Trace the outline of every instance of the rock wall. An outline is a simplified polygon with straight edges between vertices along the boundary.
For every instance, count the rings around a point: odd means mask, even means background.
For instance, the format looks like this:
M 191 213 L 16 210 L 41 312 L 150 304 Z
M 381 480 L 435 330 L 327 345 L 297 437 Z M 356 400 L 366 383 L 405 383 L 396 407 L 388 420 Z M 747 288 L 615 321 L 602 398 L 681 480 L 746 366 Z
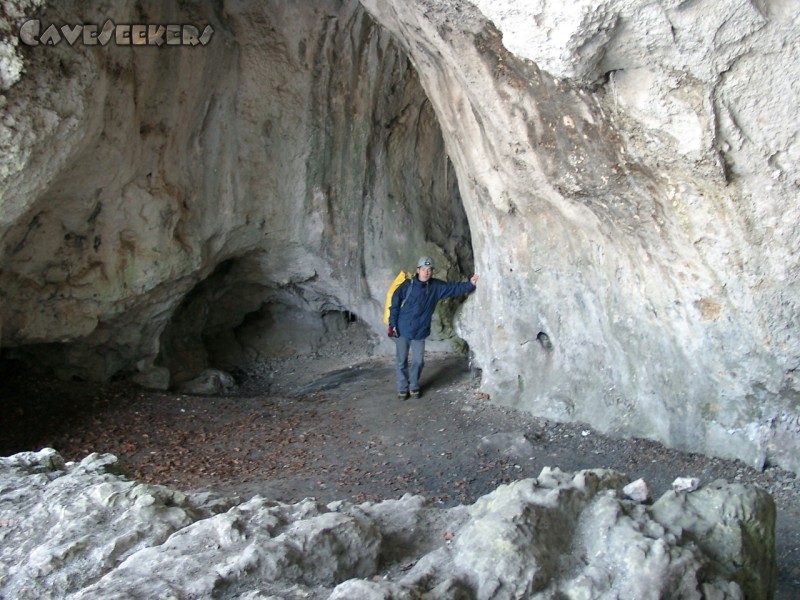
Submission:
M 162 380 L 151 372 L 167 368 L 173 384 L 201 371 L 213 355 L 236 355 L 247 361 L 275 354 L 274 337 L 300 318 L 322 329 L 325 313 L 348 311 L 374 324 L 380 323 L 384 290 L 400 268 L 410 269 L 420 252 L 435 256 L 444 273 L 471 270 L 472 253 L 467 222 L 436 118 L 407 58 L 355 2 L 332 1 L 294 7 L 277 2 L 258 5 L 230 2 L 220 14 L 204 3 L 185 13 L 158 3 L 129 4 L 101 14 L 76 1 L 56 14 L 69 23 L 135 22 L 212 24 L 215 34 L 209 47 L 144 48 L 60 46 L 23 49 L 27 73 L 7 92 L 2 247 L 3 273 L 2 343 L 9 354 L 73 377 L 104 380 L 116 373 L 140 373 L 139 381 Z M 56 21 L 55 12 L 43 10 L 42 22 Z M 297 309 L 298 318 L 285 320 L 287 309 Z M 439 337 L 453 337 L 445 327 Z
M 122 372 L 159 385 L 181 382 L 224 356 L 250 360 L 274 353 L 289 322 L 323 332 L 330 314 L 354 314 L 372 326 L 382 347 L 381 307 L 387 283 L 422 252 L 433 255 L 447 279 L 480 273 L 480 286 L 455 322 L 482 370 L 482 385 L 494 401 L 560 420 L 585 421 L 604 431 L 653 438 L 677 447 L 799 470 L 798 317 L 797 100 L 800 38 L 792 3 L 634 1 L 558 3 L 331 0 L 289 4 L 275 0 L 255 6 L 245 1 L 183 5 L 129 1 L 99 10 L 80 0 L 39 8 L 20 1 L 3 18 L 8 31 L 33 14 L 46 22 L 191 23 L 214 26 L 208 47 L 3 46 L 0 151 L 0 337 L 3 353 L 66 375 L 100 380 Z M 452 337 L 446 310 L 436 337 Z
M 740 458 L 760 466 L 767 460 L 797 470 L 798 413 L 797 266 L 797 116 L 789 99 L 796 97 L 798 41 L 795 12 L 748 2 L 712 3 L 581 2 L 577 4 L 498 2 L 475 3 L 500 27 L 496 30 L 466 5 L 411 2 L 400 7 L 364 0 L 370 11 L 406 47 L 434 106 L 459 180 L 483 283 L 474 301 L 467 303 L 460 329 L 483 368 L 483 385 L 495 400 L 557 419 L 586 421 L 607 431 L 655 438 L 679 447 Z M 517 54 L 507 53 L 501 39 Z

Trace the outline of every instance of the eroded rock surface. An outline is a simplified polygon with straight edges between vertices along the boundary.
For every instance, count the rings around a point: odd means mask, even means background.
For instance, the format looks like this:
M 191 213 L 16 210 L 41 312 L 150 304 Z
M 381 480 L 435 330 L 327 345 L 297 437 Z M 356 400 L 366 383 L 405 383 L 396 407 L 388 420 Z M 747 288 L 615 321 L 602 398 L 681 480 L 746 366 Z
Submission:
M 0 458 L 0 594 L 22 600 L 50 596 L 81 599 L 167 597 L 368 599 L 375 598 L 488 599 L 578 597 L 767 599 L 775 592 L 774 503 L 764 490 L 718 481 L 691 494 L 668 492 L 651 506 L 623 499 L 622 488 L 629 480 L 615 471 L 591 470 L 571 474 L 545 468 L 539 477 L 502 486 L 470 506 L 436 508 L 417 495 L 378 503 L 335 502 L 325 506 L 309 498 L 296 504 L 277 503 L 258 496 L 245 500 L 186 494 L 161 486 L 137 484 L 116 473 L 116 457 L 93 454 L 78 463 L 66 464 L 54 450 Z
M 4 42 L 0 48 L 4 93 L 0 106 L 0 340 L 4 354 L 70 377 L 104 380 L 121 373 L 158 388 L 190 381 L 208 368 L 229 370 L 261 358 L 314 352 L 320 337 L 336 331 L 336 319 L 360 318 L 376 332 L 376 351 L 391 348 L 382 332 L 381 307 L 388 282 L 423 253 L 433 256 L 444 279 L 481 274 L 480 286 L 455 319 L 457 303 L 441 308 L 433 341 L 449 345 L 456 333 L 467 342 L 491 400 L 554 419 L 588 422 L 608 433 L 652 438 L 680 448 L 800 471 L 798 288 L 800 245 L 798 209 L 800 18 L 790 2 L 509 1 L 343 0 L 229 2 L 122 2 L 100 8 L 84 2 L 11 2 L 0 26 L 12 33 L 26 17 L 67 23 L 192 23 L 214 27 L 207 47 L 136 48 L 77 44 L 23 48 Z

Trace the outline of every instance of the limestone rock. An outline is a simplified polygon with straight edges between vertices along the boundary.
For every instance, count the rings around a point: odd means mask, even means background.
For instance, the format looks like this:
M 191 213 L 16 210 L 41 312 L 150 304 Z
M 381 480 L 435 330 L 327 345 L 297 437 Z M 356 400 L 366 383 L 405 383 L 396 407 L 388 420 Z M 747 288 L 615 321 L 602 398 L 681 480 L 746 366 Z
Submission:
M 698 489 L 700 482 L 698 478 L 688 477 L 677 477 L 672 483 L 672 489 L 677 492 L 692 492 Z
M 140 371 L 132 377 L 132 381 L 145 388 L 157 390 L 165 390 L 169 389 L 170 381 L 170 372 L 166 367 L 153 367 Z
M 736 582 L 741 588 L 746 598 L 765 599 L 774 597 L 776 571 L 774 534 L 776 514 L 775 502 L 763 489 L 716 481 L 690 494 L 667 492 L 652 506 L 652 515 L 671 533 L 689 538 L 714 560 L 709 565 L 720 578 Z
M 176 386 L 176 390 L 182 393 L 204 395 L 209 395 L 220 394 L 232 391 L 236 386 L 235 380 L 230 374 L 218 369 L 205 369 L 196 377 L 188 381 L 182 382 Z
M 4 2 L 0 64 L 5 90 L 0 103 L 0 341 L 3 354 L 69 377 L 101 381 L 162 365 L 175 382 L 194 378 L 207 368 L 230 369 L 268 353 L 314 352 L 326 314 L 351 315 L 369 325 L 380 348 L 390 352 L 380 316 L 387 283 L 421 254 L 432 255 L 444 279 L 482 275 L 475 295 L 439 307 L 430 347 L 449 348 L 462 337 L 481 371 L 481 389 L 494 401 L 557 420 L 586 422 L 606 433 L 649 438 L 683 449 L 800 471 L 796 317 L 800 303 L 800 233 L 796 192 L 800 177 L 800 121 L 796 109 L 800 71 L 800 18 L 792 2 L 603 0 L 574 2 L 501 0 L 323 0 L 291 3 L 195 2 L 124 1 L 99 5 L 73 0 L 38 6 L 38 2 Z M 203 48 L 140 48 L 59 44 L 19 51 L 6 33 L 32 12 L 47 21 L 211 24 L 215 37 Z
M 535 452 L 533 444 L 526 435 L 519 433 L 497 433 L 482 438 L 478 445 L 478 450 L 484 452 L 490 450 L 498 451 L 504 455 L 515 458 L 529 458 L 534 456 Z
M 41 598 L 53 593 L 60 595 L 76 592 L 113 569 L 128 557 L 164 542 L 172 534 L 196 520 L 210 515 L 209 511 L 193 504 L 185 494 L 159 486 L 141 485 L 116 475 L 116 458 L 109 455 L 90 455 L 78 464 L 65 465 L 51 449 L 35 453 L 24 453 L 0 460 L 0 513 L 6 526 L 0 529 L 0 562 L 3 566 L 0 587 L 3 596 L 25 599 Z
M 290 505 L 256 496 L 248 500 L 217 498 L 131 482 L 117 473 L 119 466 L 112 455 L 91 455 L 79 463 L 65 464 L 52 449 L 0 458 L 0 595 L 24 600 L 51 596 L 87 599 L 158 597 L 273 598 L 292 594 L 343 600 L 417 598 L 436 600 L 576 597 L 747 598 L 768 598 L 774 591 L 776 569 L 774 546 L 775 507 L 767 493 L 752 487 L 716 482 L 692 494 L 667 493 L 651 507 L 623 499 L 624 475 L 600 469 L 571 474 L 544 468 L 539 477 L 502 486 L 470 506 L 437 509 L 418 496 L 358 505 L 340 501 L 324 506 L 311 499 Z
M 0 31 L 2 35 L 0 42 L 0 90 L 5 91 L 18 82 L 24 69 L 24 65 L 19 46 L 18 33 L 18 28 L 35 9 L 39 8 L 44 4 L 44 0 L 15 0 L 4 3 L 3 13 L 0 17 Z
M 640 478 L 623 487 L 623 494 L 630 499 L 637 502 L 648 502 L 651 498 L 651 492 L 645 481 Z

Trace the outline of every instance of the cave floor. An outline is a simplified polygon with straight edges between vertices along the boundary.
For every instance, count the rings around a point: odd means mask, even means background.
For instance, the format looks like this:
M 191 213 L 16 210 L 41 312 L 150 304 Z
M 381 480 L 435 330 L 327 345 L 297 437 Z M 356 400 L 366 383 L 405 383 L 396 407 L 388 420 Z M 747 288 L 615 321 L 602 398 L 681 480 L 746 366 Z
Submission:
M 757 484 L 771 492 L 778 507 L 777 544 L 779 571 L 777 599 L 800 598 L 800 483 L 793 474 L 771 467 L 761 473 L 741 463 L 675 451 L 649 440 L 608 438 L 584 424 L 559 424 L 489 403 L 461 355 L 427 353 L 422 398 L 403 401 L 395 398 L 392 361 L 386 357 L 364 357 L 355 363 L 347 353 L 332 354 L 270 362 L 240 376 L 241 383 L 235 394 L 211 397 L 152 391 L 121 382 L 105 384 L 67 383 L 7 374 L 1 408 L 6 427 L 0 428 L 1 455 L 53 446 L 67 460 L 79 460 L 91 452 L 114 453 L 130 478 L 186 490 L 211 490 L 219 494 L 247 497 L 257 494 L 291 503 L 313 495 L 320 501 L 347 500 L 358 502 L 397 498 L 407 493 L 420 494 L 443 506 L 469 503 L 503 483 L 538 475 L 544 465 L 570 471 L 588 468 L 614 468 L 633 479 L 644 478 L 656 498 L 666 491 L 677 476 L 693 476 L 706 483 L 720 478 Z M 524 455 L 508 451 L 514 440 L 529 449 Z

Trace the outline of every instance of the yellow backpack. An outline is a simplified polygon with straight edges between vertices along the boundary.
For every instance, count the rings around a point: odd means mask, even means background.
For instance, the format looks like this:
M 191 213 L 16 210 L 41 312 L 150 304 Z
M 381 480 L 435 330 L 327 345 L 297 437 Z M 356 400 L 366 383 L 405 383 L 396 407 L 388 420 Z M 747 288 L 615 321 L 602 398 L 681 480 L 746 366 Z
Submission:
M 400 285 L 408 279 L 412 278 L 414 274 L 401 271 L 392 282 L 388 290 L 384 306 L 384 323 L 388 325 L 389 321 L 391 303 L 394 292 Z

